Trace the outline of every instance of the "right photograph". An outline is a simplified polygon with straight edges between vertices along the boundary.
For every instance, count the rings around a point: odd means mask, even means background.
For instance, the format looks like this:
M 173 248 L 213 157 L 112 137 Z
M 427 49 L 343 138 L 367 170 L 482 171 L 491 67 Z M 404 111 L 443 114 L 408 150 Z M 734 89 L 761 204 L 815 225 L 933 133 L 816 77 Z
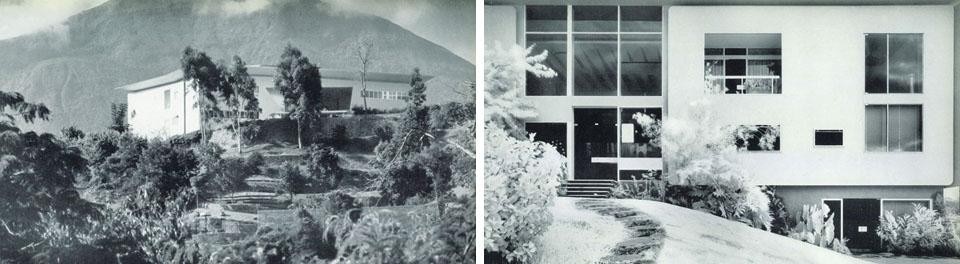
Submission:
M 959 94 L 960 80 L 960 2 L 953 0 L 907 1 L 636 1 L 484 0 L 484 263 L 960 263 L 960 143 Z

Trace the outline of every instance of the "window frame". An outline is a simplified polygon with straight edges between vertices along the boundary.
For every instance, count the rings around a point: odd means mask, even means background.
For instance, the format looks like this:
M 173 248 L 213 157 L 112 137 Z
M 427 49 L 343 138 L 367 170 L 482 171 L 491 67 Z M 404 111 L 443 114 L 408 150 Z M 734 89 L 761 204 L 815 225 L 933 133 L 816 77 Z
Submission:
M 819 148 L 841 148 L 845 146 L 844 137 L 844 130 L 842 129 L 814 129 L 814 138 L 813 143 L 814 141 L 814 147 Z M 839 132 L 840 134 L 840 144 L 834 145 L 827 145 L 817 144 L 817 134 L 821 132 Z
M 759 128 L 764 127 L 776 129 L 777 133 L 776 144 L 776 148 L 772 149 L 765 149 L 753 150 L 749 150 L 750 144 L 749 140 L 745 140 L 742 148 L 737 142 L 741 140 L 734 134 L 734 144 L 737 150 L 737 153 L 778 153 L 782 152 L 783 148 L 782 135 L 782 125 L 778 124 L 756 124 L 754 125 L 742 125 L 736 126 L 739 130 L 739 127 L 752 126 Z M 759 136 L 763 135 L 760 130 L 758 130 Z M 736 129 L 731 132 L 737 133 Z M 759 138 L 757 138 L 759 145 Z
M 923 104 L 915 103 L 917 104 L 905 103 L 889 103 L 885 104 L 881 103 L 864 104 L 864 152 L 869 153 L 924 153 L 923 142 L 924 123 L 923 120 L 924 115 L 923 112 Z M 919 109 L 919 121 L 918 119 L 919 127 L 918 136 L 920 140 L 919 150 L 913 151 L 907 151 L 903 150 L 899 151 L 890 151 L 890 122 L 891 118 L 890 111 L 890 106 L 917 106 Z M 868 106 L 884 106 L 885 122 L 884 132 L 885 132 L 884 150 L 870 150 L 867 141 L 867 125 L 866 110 Z
M 565 93 L 561 95 L 531 95 L 524 89 L 524 96 L 639 96 L 662 97 L 664 92 L 665 64 L 664 54 L 665 48 L 663 14 L 664 10 L 662 6 L 648 5 L 564 5 L 566 9 L 566 30 L 562 32 L 556 31 L 527 31 L 527 15 L 529 7 L 548 6 L 560 6 L 558 5 L 523 5 L 523 16 L 521 29 L 523 30 L 521 42 L 527 45 L 527 35 L 565 35 L 566 54 L 565 59 Z M 575 35 L 604 35 L 616 35 L 616 41 L 616 79 L 616 93 L 607 95 L 589 95 L 577 94 L 576 83 L 576 62 Z M 623 90 L 622 57 L 623 35 L 655 35 L 660 37 L 659 81 L 656 94 L 642 95 L 624 95 Z M 617 30 L 608 32 L 578 31 L 574 30 L 574 9 L 578 6 L 611 6 L 616 7 L 616 24 Z M 645 7 L 658 8 L 661 14 L 659 31 L 654 32 L 636 31 L 623 31 L 623 19 L 622 10 L 623 6 L 634 7 Z
M 704 53 L 703 62 L 705 68 L 707 61 L 719 61 L 723 72 L 719 74 L 706 75 L 706 68 L 704 70 L 704 78 L 709 81 L 713 81 L 708 77 L 713 76 L 727 77 L 726 72 L 726 65 L 729 60 L 743 60 L 744 68 L 744 78 L 752 76 L 760 76 L 758 75 L 752 75 L 748 72 L 752 61 L 760 61 L 775 60 L 779 62 L 780 66 L 780 71 L 776 78 L 762 78 L 765 79 L 774 79 L 780 84 L 776 87 L 771 87 L 770 92 L 764 93 L 727 93 L 725 85 L 726 78 L 714 78 L 722 81 L 720 82 L 724 86 L 722 91 L 715 95 L 779 95 L 783 94 L 783 79 L 784 75 L 783 68 L 783 46 L 782 33 L 714 33 L 708 32 L 704 34 L 705 45 L 708 35 L 778 35 L 780 40 L 777 54 L 751 54 L 751 50 L 768 50 L 773 48 L 741 48 L 713 47 L 709 48 L 704 45 L 703 49 Z M 742 49 L 744 54 L 727 54 L 730 49 Z M 719 50 L 721 54 L 707 54 L 707 50 Z M 704 87 L 705 92 L 707 92 L 706 86 Z M 730 75 L 734 77 L 740 75 Z
M 924 87 L 923 86 L 925 73 L 924 72 L 924 33 L 864 33 L 864 85 L 864 93 L 870 95 L 895 94 L 902 94 L 906 95 L 911 94 L 923 94 Z M 906 92 L 890 92 L 890 37 L 895 35 L 914 35 L 919 36 L 920 61 L 919 62 L 918 68 L 920 83 L 919 92 L 914 91 Z M 867 38 L 870 35 L 880 35 L 884 36 L 885 44 L 885 51 L 884 55 L 885 65 L 884 80 L 885 86 L 883 92 L 869 92 L 867 82 L 867 65 L 866 63 L 868 59 Z

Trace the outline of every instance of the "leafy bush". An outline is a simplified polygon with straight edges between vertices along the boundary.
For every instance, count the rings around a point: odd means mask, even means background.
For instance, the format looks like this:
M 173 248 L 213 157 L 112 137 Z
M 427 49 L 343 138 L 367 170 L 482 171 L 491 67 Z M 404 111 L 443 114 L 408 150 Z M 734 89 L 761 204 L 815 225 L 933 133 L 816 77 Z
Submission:
M 329 147 L 322 147 L 318 145 L 313 145 L 307 150 L 308 154 L 308 158 L 307 169 L 310 174 L 311 180 L 315 182 L 320 191 L 324 191 L 337 188 L 340 184 L 344 173 L 342 168 L 339 165 L 340 158 L 334 149 Z
M 301 193 L 312 188 L 312 184 L 308 178 L 304 176 L 299 167 L 294 163 L 288 162 L 284 162 L 278 170 L 279 178 L 284 180 L 284 187 L 290 194 Z
M 828 248 L 841 253 L 850 254 L 849 249 L 845 246 L 845 241 L 835 238 L 835 232 L 839 231 L 834 229 L 834 215 L 828 215 L 829 209 L 824 203 L 818 206 L 803 205 L 803 210 L 797 215 L 801 218 L 797 220 L 797 225 L 786 232 L 788 237 L 825 248 Z
M 691 111 L 684 117 L 671 117 L 663 122 L 661 128 L 651 128 L 650 131 L 659 131 L 665 166 L 671 169 L 668 176 L 670 182 L 689 186 L 684 188 L 674 188 L 672 193 L 666 195 L 679 205 L 711 213 L 718 216 L 747 223 L 755 227 L 770 230 L 771 217 L 769 211 L 769 200 L 759 186 L 755 184 L 733 155 L 737 150 L 735 143 L 735 135 L 731 127 L 718 123 L 713 117 L 714 112 L 709 108 L 707 101 L 697 101 L 692 104 Z M 644 119 L 642 113 L 633 118 L 640 120 Z M 654 121 L 653 126 L 661 126 Z
M 324 206 L 329 214 L 338 215 L 346 212 L 351 209 L 360 208 L 361 206 L 359 202 L 352 196 L 345 192 L 340 190 L 335 191 L 327 194 L 327 198 L 324 202 Z
M 790 216 L 782 197 L 776 195 L 774 188 L 768 186 L 763 188 L 764 193 L 770 200 L 770 211 L 773 220 L 771 222 L 770 231 L 774 233 L 786 236 L 790 227 L 794 226 L 793 220 Z
M 421 164 L 410 161 L 404 161 L 389 168 L 382 179 L 381 195 L 391 203 L 397 205 L 403 205 L 408 198 L 419 195 L 423 196 L 430 195 L 433 190 L 432 184 L 432 180 L 428 175 L 427 170 Z
M 430 109 L 430 120 L 431 124 L 430 127 L 435 130 L 448 129 L 461 123 L 475 120 L 475 107 L 474 103 L 449 102 L 445 104 L 432 106 Z
M 641 179 L 636 178 L 636 176 L 632 175 L 630 180 L 624 180 L 617 182 L 611 193 L 612 197 L 620 199 L 645 199 L 658 200 L 662 198 L 665 186 L 664 182 L 660 180 L 656 172 L 650 172 L 643 175 Z
M 394 130 L 392 126 L 388 124 L 376 127 L 374 131 L 377 138 L 381 142 L 386 142 L 392 139 L 392 138 L 394 134 Z
M 523 262 L 532 261 L 536 255 L 537 247 L 535 240 L 544 233 L 552 220 L 548 209 L 556 195 L 560 180 L 565 176 L 566 158 L 559 154 L 554 147 L 542 142 L 535 142 L 525 139 L 517 139 L 510 136 L 502 129 L 494 125 L 487 127 L 485 140 L 487 147 L 484 160 L 486 171 L 484 186 L 485 192 L 485 250 L 489 252 L 500 252 L 508 261 Z
M 956 255 L 960 254 L 957 250 L 957 238 L 951 229 L 949 220 L 945 218 L 932 209 L 924 207 L 915 203 L 913 213 L 895 217 L 891 211 L 884 212 L 880 219 L 880 226 L 877 232 L 889 252 L 900 254 L 917 255 Z

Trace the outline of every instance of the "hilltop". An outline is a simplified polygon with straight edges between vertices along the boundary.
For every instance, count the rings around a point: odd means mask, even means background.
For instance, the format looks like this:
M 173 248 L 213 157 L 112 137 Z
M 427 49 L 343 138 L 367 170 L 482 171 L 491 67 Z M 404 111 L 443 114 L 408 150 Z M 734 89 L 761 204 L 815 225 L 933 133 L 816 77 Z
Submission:
M 427 84 L 428 104 L 468 100 L 454 91 L 460 82 L 474 80 L 474 65 L 445 49 L 385 19 L 369 15 L 332 11 L 327 5 L 313 1 L 284 1 L 250 13 L 231 14 L 208 10 L 194 1 L 182 0 L 112 0 L 71 17 L 60 26 L 44 31 L 0 41 L 0 89 L 21 92 L 28 98 L 46 104 L 54 114 L 49 122 L 41 122 L 27 128 L 55 132 L 64 127 L 75 126 L 86 131 L 102 130 L 108 125 L 110 102 L 125 102 L 125 94 L 112 88 L 161 75 L 179 67 L 180 52 L 188 45 L 205 51 L 215 58 L 225 60 L 237 54 L 250 64 L 272 64 L 277 60 L 282 47 L 288 43 L 298 47 L 315 63 L 324 68 L 354 69 L 358 67 L 352 50 L 362 38 L 373 44 L 372 50 L 376 58 L 369 71 L 396 73 L 407 73 L 417 66 L 426 74 L 437 76 Z

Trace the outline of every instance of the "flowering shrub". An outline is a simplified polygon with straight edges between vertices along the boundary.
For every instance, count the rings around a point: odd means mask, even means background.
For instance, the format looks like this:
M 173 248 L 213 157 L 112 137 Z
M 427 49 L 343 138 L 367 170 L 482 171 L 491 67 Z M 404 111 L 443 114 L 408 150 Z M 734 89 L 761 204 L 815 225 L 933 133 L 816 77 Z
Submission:
M 797 225 L 787 231 L 787 236 L 791 238 L 846 254 L 850 254 L 849 250 L 846 246 L 844 241 L 835 238 L 834 221 L 834 215 L 828 215 L 829 209 L 824 203 L 819 206 L 804 205 L 802 210 L 798 216 L 801 218 L 797 220 Z
M 511 262 L 527 262 L 533 259 L 537 250 L 536 238 L 544 233 L 553 219 L 546 207 L 550 206 L 556 194 L 560 179 L 564 177 L 566 169 L 565 158 L 557 152 L 554 147 L 542 142 L 537 142 L 510 137 L 507 132 L 495 125 L 488 125 L 486 130 L 485 175 L 485 250 L 489 252 L 497 252 Z
M 880 219 L 880 227 L 876 230 L 886 248 L 891 252 L 899 254 L 920 255 L 934 254 L 939 255 L 956 255 L 958 242 L 949 225 L 949 221 L 932 209 L 915 204 L 913 212 L 896 218 L 891 211 L 884 212 Z
M 695 101 L 685 118 L 669 117 L 662 124 L 651 123 L 654 128 L 643 128 L 645 132 L 649 129 L 653 133 L 659 132 L 659 142 L 662 146 L 665 167 L 671 168 L 667 176 L 668 182 L 689 186 L 668 188 L 667 201 L 679 205 L 711 213 L 718 216 L 747 223 L 755 227 L 770 230 L 771 217 L 769 210 L 769 199 L 740 166 L 733 155 L 737 150 L 735 143 L 736 135 L 732 127 L 718 124 L 714 119 L 706 101 Z

